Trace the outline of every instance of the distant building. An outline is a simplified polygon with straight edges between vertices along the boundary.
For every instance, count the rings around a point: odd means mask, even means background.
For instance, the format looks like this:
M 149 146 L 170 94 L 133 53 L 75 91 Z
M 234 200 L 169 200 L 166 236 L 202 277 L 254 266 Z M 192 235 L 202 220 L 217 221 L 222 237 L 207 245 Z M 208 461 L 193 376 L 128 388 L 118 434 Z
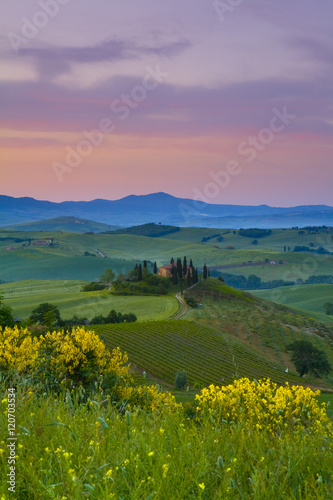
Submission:
M 52 240 L 35 240 L 37 241 L 33 241 L 32 244 L 34 246 L 47 246 L 51 244 L 52 242 Z
M 171 263 L 173 264 L 170 264 L 160 267 L 158 274 L 159 276 L 166 277 L 171 277 L 172 275 L 172 271 L 171 273 L 172 268 L 176 268 L 177 266 L 177 264 L 175 263 Z M 187 267 L 187 271 L 185 275 L 186 277 L 188 273 L 191 269 L 188 265 Z

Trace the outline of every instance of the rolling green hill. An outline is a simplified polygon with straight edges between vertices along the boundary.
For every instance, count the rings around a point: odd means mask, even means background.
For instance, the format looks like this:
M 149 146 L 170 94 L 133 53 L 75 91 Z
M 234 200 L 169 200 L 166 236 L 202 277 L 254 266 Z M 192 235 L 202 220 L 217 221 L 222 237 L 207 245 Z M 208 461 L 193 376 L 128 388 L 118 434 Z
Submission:
M 327 302 L 333 302 L 333 285 L 327 284 L 313 284 L 309 285 L 305 285 L 288 287 L 282 287 L 271 290 L 257 290 L 249 292 L 255 296 L 281 303 L 298 309 L 300 313 L 311 316 L 320 321 L 325 322 L 333 322 L 333 317 L 325 314 L 323 304 Z
M 53 280 L 42 281 L 32 280 L 19 282 L 0 284 L 0 291 L 4 296 L 7 305 L 12 307 L 14 316 L 26 319 L 34 308 L 41 303 L 48 302 L 58 306 L 63 319 L 68 319 L 75 315 L 90 319 L 97 315 L 106 315 L 112 309 L 124 313 L 133 312 L 140 321 L 166 319 L 173 315 L 178 309 L 178 302 L 176 298 L 171 296 L 163 296 L 159 297 L 153 296 L 115 296 L 105 292 L 80 292 L 84 281 Z
M 203 306 L 189 310 L 182 320 L 115 325 L 102 325 L 94 328 L 103 338 L 109 347 L 119 346 L 128 352 L 130 361 L 139 372 L 145 371 L 153 378 L 172 385 L 177 370 L 182 369 L 187 371 L 190 386 L 199 386 L 211 383 L 221 384 L 231 382 L 236 376 L 246 376 L 252 378 L 270 377 L 274 381 L 280 383 L 287 381 L 291 383 L 319 386 L 327 389 L 330 385 L 328 381 L 298 376 L 291 362 L 286 346 L 295 340 L 310 339 L 313 344 L 326 352 L 333 367 L 333 329 L 311 319 L 300 317 L 290 312 L 286 307 L 277 305 L 227 286 L 217 280 L 209 279 L 186 293 Z

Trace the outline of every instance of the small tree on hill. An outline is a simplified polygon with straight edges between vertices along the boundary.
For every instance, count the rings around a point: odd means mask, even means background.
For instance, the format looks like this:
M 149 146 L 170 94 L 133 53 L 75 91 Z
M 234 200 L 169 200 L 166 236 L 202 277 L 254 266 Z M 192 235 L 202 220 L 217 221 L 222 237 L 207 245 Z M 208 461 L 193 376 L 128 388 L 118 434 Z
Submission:
M 37 323 L 48 326 L 50 328 L 61 322 L 60 313 L 58 307 L 52 304 L 48 303 L 40 303 L 31 313 L 29 319 L 32 323 L 37 324 Z
M 156 261 L 154 262 L 153 273 L 155 274 L 159 273 L 158 272 Z
M 204 264 L 203 271 L 203 278 L 206 279 L 207 279 L 208 273 L 206 264 Z
M 185 388 L 184 387 L 187 385 L 188 381 L 187 375 L 186 371 L 182 370 L 178 370 L 175 377 L 175 387 L 180 390 Z
M 333 315 L 333 303 L 328 303 L 328 302 L 324 304 L 325 314 L 328 315 Z
M 100 275 L 99 280 L 101 282 L 108 283 L 112 283 L 115 279 L 116 276 L 114 272 L 109 268 L 107 269 L 105 269 L 104 273 Z
M 316 348 L 311 342 L 304 340 L 296 341 L 287 346 L 287 350 L 292 351 L 291 359 L 294 364 L 297 371 L 301 377 L 308 373 L 316 377 L 320 377 L 329 373 L 331 368 L 327 358 L 326 353 Z

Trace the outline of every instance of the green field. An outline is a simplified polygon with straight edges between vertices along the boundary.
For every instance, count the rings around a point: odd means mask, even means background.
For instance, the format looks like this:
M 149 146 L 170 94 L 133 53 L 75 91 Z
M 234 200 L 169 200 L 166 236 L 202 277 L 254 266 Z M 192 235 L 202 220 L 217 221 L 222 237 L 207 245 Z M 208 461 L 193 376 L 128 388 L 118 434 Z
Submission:
M 333 317 L 325 314 L 323 306 L 326 302 L 333 302 L 333 285 L 327 284 L 313 284 L 309 285 L 304 285 L 288 287 L 281 287 L 270 290 L 256 290 L 249 292 L 259 297 L 291 306 L 298 309 L 300 313 L 309 315 L 320 321 L 327 322 L 333 322 Z
M 13 308 L 14 316 L 24 319 L 28 317 L 33 309 L 41 303 L 48 302 L 57 305 L 63 319 L 68 319 L 75 315 L 90 319 L 97 315 L 106 315 L 112 309 L 124 313 L 133 312 L 140 321 L 167 319 L 178 310 L 178 302 L 176 298 L 171 296 L 116 296 L 103 292 L 80 292 L 82 285 L 86 283 L 82 281 L 54 280 L 39 281 L 35 280 L 30 280 L 19 282 L 9 283 L 0 285 L 0 292 L 4 295 L 6 304 Z

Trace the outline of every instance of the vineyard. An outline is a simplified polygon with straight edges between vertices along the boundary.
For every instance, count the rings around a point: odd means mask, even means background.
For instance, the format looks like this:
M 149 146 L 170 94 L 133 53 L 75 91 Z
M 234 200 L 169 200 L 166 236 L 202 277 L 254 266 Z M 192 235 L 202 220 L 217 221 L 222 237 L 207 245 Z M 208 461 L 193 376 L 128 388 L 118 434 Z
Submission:
M 210 383 L 230 383 L 238 376 L 247 376 L 253 378 L 269 377 L 274 381 L 281 383 L 288 381 L 294 383 L 300 383 L 299 377 L 287 374 L 276 364 L 269 362 L 255 352 L 245 348 L 238 342 L 224 336 L 207 327 L 203 327 L 193 322 L 185 321 L 163 321 L 131 324 L 105 325 L 96 326 L 94 330 L 99 334 L 109 348 L 118 346 L 127 352 L 131 363 L 140 371 L 145 371 L 152 377 L 173 385 L 176 370 L 183 369 L 187 372 L 190 385 L 201 387 Z
M 191 290 L 188 295 L 193 296 L 203 307 L 187 311 L 183 320 L 173 321 L 139 322 L 135 324 L 105 325 L 93 327 L 109 348 L 118 346 L 127 352 L 133 367 L 140 372 L 146 371 L 149 376 L 165 383 L 173 384 L 176 370 L 186 370 L 190 386 L 201 387 L 210 383 L 223 384 L 229 383 L 238 377 L 260 378 L 267 377 L 280 384 L 285 382 L 315 384 L 319 382 L 309 378 L 303 380 L 298 377 L 285 347 L 295 340 L 308 339 L 310 334 L 312 343 L 320 349 L 325 350 L 329 359 L 333 363 L 333 332 L 331 328 L 308 318 L 297 316 L 289 312 L 287 308 L 270 303 L 229 287 L 218 281 L 210 279 Z M 320 380 L 321 387 L 327 387 L 327 382 Z

